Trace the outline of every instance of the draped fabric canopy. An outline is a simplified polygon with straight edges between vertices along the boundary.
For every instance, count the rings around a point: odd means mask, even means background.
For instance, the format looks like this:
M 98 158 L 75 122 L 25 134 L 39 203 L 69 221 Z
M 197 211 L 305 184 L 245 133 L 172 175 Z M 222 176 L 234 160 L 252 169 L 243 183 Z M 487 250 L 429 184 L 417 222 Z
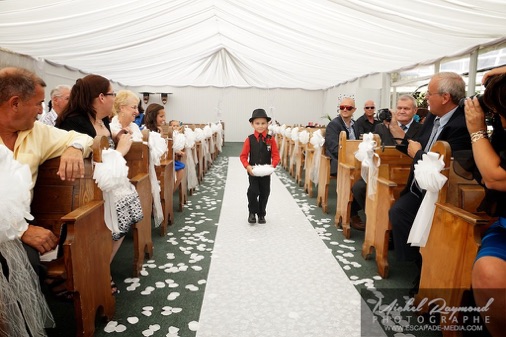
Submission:
M 123 84 L 133 86 L 197 86 L 324 89 L 373 72 L 386 72 L 456 54 L 506 37 L 506 0 L 228 0 L 113 0 L 107 1 L 85 0 L 4 0 L 0 2 L 0 48 L 75 68 L 88 73 L 96 73 Z

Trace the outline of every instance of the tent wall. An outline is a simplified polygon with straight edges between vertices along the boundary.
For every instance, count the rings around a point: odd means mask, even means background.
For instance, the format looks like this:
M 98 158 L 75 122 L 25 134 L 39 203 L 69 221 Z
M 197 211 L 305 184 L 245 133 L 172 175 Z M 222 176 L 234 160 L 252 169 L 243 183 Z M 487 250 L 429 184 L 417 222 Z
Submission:
M 252 111 L 257 108 L 264 108 L 270 116 L 279 121 L 279 123 L 288 125 L 301 124 L 305 125 L 309 122 L 326 123 L 321 117 L 323 113 L 322 108 L 323 90 L 314 91 L 295 89 L 268 89 L 248 88 L 184 87 L 167 89 L 172 93 L 169 97 L 165 109 L 169 120 L 175 119 L 190 123 L 213 122 L 219 120 L 225 121 L 225 131 L 226 141 L 235 142 L 242 142 L 248 134 L 252 133 L 252 129 L 248 120 L 251 116 Z M 160 94 L 151 94 L 148 104 L 153 103 L 161 103 Z M 133 91 L 143 91 L 129 88 Z

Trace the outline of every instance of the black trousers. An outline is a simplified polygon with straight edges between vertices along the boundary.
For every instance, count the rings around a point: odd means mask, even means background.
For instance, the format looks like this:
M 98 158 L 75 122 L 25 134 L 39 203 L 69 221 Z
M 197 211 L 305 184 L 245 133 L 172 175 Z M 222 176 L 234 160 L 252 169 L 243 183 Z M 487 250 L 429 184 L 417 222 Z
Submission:
M 266 207 L 269 195 L 270 195 L 270 176 L 258 177 L 249 175 L 249 187 L 247 192 L 249 213 L 257 214 L 260 216 L 266 216 Z
M 367 189 L 367 183 L 360 177 L 353 185 L 352 187 L 353 199 L 351 206 L 350 214 L 351 216 L 358 215 L 358 211 L 361 210 L 365 210 L 365 206 Z
M 413 247 L 407 243 L 410 231 L 419 208 L 424 197 L 410 192 L 408 192 L 399 197 L 399 198 L 390 209 L 389 214 L 389 218 L 392 225 L 392 233 L 396 256 L 399 261 L 413 261 L 417 262 L 420 258 L 419 247 Z

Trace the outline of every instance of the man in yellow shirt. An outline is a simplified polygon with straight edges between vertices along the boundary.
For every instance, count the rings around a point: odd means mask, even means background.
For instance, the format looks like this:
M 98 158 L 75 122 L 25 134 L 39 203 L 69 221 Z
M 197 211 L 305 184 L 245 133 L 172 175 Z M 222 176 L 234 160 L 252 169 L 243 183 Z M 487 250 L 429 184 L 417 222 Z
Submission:
M 45 160 L 61 156 L 60 166 L 57 173 L 62 180 L 72 181 L 84 175 L 84 163 L 83 158 L 90 154 L 93 141 L 91 137 L 73 131 L 69 132 L 36 122 L 38 115 L 42 113 L 42 104 L 44 100 L 44 94 L 45 82 L 35 74 L 25 69 L 19 68 L 2 68 L 0 72 L 0 146 L 4 145 L 13 152 L 14 158 L 21 163 L 29 165 L 32 176 L 31 190 L 33 190 L 38 172 L 38 168 Z M 58 242 L 57 237 L 50 231 L 44 228 L 30 225 L 26 231 L 18 234 L 27 251 L 30 261 L 38 274 L 39 255 L 47 252 L 55 248 Z

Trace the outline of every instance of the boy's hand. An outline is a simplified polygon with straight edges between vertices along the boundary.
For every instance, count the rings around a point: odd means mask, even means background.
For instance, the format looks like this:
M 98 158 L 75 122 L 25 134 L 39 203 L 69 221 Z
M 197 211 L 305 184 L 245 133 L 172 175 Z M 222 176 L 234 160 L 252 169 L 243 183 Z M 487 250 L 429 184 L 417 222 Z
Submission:
M 249 175 L 254 176 L 253 171 L 253 169 L 251 165 L 248 165 L 246 168 Z

